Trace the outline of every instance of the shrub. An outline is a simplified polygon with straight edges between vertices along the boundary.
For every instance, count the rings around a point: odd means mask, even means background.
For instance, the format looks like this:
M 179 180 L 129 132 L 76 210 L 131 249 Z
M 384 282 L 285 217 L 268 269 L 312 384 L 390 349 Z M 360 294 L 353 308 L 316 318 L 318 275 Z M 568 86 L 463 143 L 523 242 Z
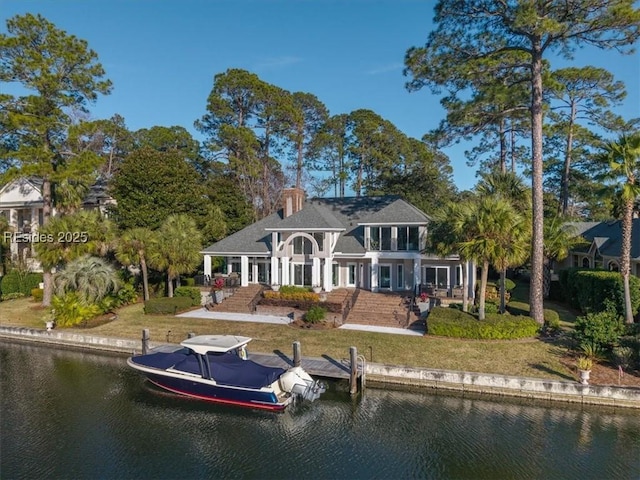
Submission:
M 34 302 L 41 302 L 43 298 L 43 289 L 37 288 L 35 288 L 31 290 L 31 298 L 32 296 Z
M 312 292 L 307 289 L 301 290 L 282 290 L 286 287 L 282 287 L 278 292 L 267 290 L 263 292 L 263 297 L 266 299 L 279 299 L 289 301 L 313 303 L 319 302 L 320 298 L 319 294 Z M 296 289 L 300 287 L 292 287 Z
M 326 310 L 319 306 L 315 305 L 311 306 L 304 316 L 304 321 L 310 323 L 318 323 L 324 320 L 326 314 Z
M 600 345 L 592 344 L 594 343 L 584 342 L 586 343 L 581 343 L 579 347 L 583 354 L 585 356 L 592 359 L 604 359 L 605 355 L 604 349 Z
M 614 347 L 612 351 L 612 355 L 613 359 L 615 365 L 620 367 L 624 370 L 628 369 L 633 363 L 634 352 L 631 347 Z
M 6 295 L 14 293 L 20 293 L 24 296 L 28 296 L 31 295 L 31 290 L 38 287 L 43 280 L 43 276 L 41 273 L 27 272 L 16 270 L 12 270 L 0 278 L 0 291 L 6 300 Z
M 575 324 L 575 337 L 579 343 L 590 343 L 604 348 L 608 348 L 616 344 L 625 331 L 624 323 L 621 316 L 611 307 L 603 311 L 588 313 L 586 315 L 577 317 Z
M 491 302 L 486 302 L 485 305 L 485 314 L 495 314 L 499 312 L 499 308 L 498 304 Z
M 516 284 L 514 281 L 508 278 L 505 278 L 505 289 L 508 293 L 509 292 L 515 288 Z M 501 285 L 501 281 L 500 282 L 499 280 L 498 285 Z
M 197 306 L 201 305 L 201 294 L 199 289 L 195 287 L 181 286 L 175 289 L 174 294 L 175 297 L 186 297 L 191 299 L 191 306 Z
M 16 293 L 3 294 L 2 296 L 2 300 L 5 301 L 21 298 L 25 297 L 25 294 L 24 294 L 20 292 L 14 292 Z
M 52 300 L 53 311 L 52 311 L 54 320 L 58 326 L 73 326 L 85 322 L 101 313 L 100 307 L 95 304 L 83 302 L 75 292 L 70 292 L 60 296 L 54 296 Z
M 195 287 L 195 278 L 189 277 L 181 279 L 181 280 L 184 284 L 184 286 L 189 287 Z
M 606 300 L 612 301 L 619 315 L 624 315 L 624 288 L 621 274 L 617 272 L 598 270 L 590 270 L 575 268 L 560 271 L 559 277 L 563 292 L 568 302 L 574 307 L 579 309 L 584 313 L 602 311 L 607 308 Z M 632 311 L 635 315 L 640 307 L 640 278 L 631 275 L 629 279 L 630 284 Z
M 295 286 L 289 285 L 285 285 L 280 287 L 279 292 L 283 294 L 292 294 L 303 293 L 312 292 L 311 288 L 307 287 Z
M 176 314 L 188 310 L 192 305 L 192 300 L 188 297 L 161 297 L 151 299 L 145 302 L 144 310 L 145 314 Z
M 540 327 L 533 319 L 523 316 L 492 314 L 487 315 L 485 320 L 479 321 L 474 316 L 456 309 L 436 307 L 430 313 L 427 322 L 428 333 L 434 335 L 462 338 L 485 339 L 514 339 L 532 337 L 538 333 Z

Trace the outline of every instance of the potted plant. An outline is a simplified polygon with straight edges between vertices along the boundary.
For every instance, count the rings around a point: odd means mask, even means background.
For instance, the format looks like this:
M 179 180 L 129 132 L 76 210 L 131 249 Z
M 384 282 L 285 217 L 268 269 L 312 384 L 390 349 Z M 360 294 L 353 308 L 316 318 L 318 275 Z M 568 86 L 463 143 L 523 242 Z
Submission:
M 212 291 L 215 303 L 220 304 L 224 299 L 224 290 L 223 292 L 224 284 L 224 279 L 220 277 L 214 279 L 212 287 Z
M 586 385 L 588 384 L 593 363 L 592 359 L 584 355 L 577 358 L 576 364 L 579 372 L 580 378 L 580 383 Z
M 423 292 L 417 297 L 416 301 L 417 305 L 421 314 L 428 311 L 429 309 L 429 298 L 427 293 Z

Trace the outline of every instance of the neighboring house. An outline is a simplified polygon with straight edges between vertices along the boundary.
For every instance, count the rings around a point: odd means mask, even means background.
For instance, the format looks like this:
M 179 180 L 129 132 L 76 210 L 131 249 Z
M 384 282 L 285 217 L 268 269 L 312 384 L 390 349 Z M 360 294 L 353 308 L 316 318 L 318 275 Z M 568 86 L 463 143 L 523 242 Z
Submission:
M 241 287 L 250 284 L 316 286 L 328 292 L 336 288 L 355 287 L 374 291 L 414 291 L 421 285 L 438 289 L 443 294 L 461 293 L 462 268 L 467 269 L 468 289 L 471 299 L 475 284 L 475 269 L 472 264 L 462 263 L 458 257 L 440 258 L 422 253 L 430 217 L 398 196 L 305 199 L 303 190 L 292 188 L 283 191 L 281 210 L 227 237 L 203 250 L 205 276 L 212 276 L 212 257 L 224 257 L 226 261 L 226 274 L 239 274 Z
M 10 248 L 12 260 L 22 259 L 27 262 L 28 267 L 34 271 L 40 269 L 40 265 L 34 257 L 33 244 L 37 237 L 38 228 L 43 224 L 43 202 L 41 190 L 43 182 L 37 178 L 30 177 L 15 179 L 0 188 L 0 215 L 6 217 L 11 231 L 7 236 L 10 240 Z M 108 205 L 113 204 L 114 200 L 106 192 L 106 183 L 99 182 L 91 187 L 83 203 L 82 208 L 87 209 L 98 209 L 104 214 Z M 53 208 L 52 215 L 57 214 Z
M 598 268 L 619 272 L 622 241 L 621 221 L 614 220 L 606 222 L 576 222 L 570 224 L 577 236 L 584 238 L 587 242 L 570 251 L 569 256 L 558 265 L 559 269 L 571 267 Z M 633 219 L 630 268 L 631 274 L 640 277 L 640 218 Z

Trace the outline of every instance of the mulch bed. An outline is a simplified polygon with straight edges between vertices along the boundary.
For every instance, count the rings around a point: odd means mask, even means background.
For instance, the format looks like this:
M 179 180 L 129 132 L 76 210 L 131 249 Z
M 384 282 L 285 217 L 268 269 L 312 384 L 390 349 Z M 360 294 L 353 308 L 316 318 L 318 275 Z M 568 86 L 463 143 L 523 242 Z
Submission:
M 630 369 L 620 372 L 619 368 L 608 362 L 603 361 L 599 362 L 594 362 L 590 376 L 589 384 L 594 385 L 619 386 L 638 388 L 640 389 L 640 370 L 636 369 L 634 370 Z M 576 381 L 579 379 L 579 374 L 575 366 L 575 357 L 568 355 L 561 359 L 561 363 L 574 372 Z

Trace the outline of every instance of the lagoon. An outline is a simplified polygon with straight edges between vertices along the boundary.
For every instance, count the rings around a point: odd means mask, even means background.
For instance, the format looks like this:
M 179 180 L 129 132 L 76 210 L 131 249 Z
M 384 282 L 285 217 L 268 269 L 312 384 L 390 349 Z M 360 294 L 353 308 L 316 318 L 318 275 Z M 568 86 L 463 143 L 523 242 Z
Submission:
M 516 399 L 501 400 L 444 394 L 426 390 L 402 391 L 371 388 L 353 399 L 344 383 L 331 383 L 329 392 L 315 403 L 300 403 L 280 414 L 212 404 L 162 393 L 126 366 L 125 357 L 4 341 L 0 346 L 0 477 L 4 479 L 193 479 L 205 478 L 380 479 L 498 479 L 503 478 L 534 479 L 640 479 L 640 415 L 637 410 L 553 404 Z

